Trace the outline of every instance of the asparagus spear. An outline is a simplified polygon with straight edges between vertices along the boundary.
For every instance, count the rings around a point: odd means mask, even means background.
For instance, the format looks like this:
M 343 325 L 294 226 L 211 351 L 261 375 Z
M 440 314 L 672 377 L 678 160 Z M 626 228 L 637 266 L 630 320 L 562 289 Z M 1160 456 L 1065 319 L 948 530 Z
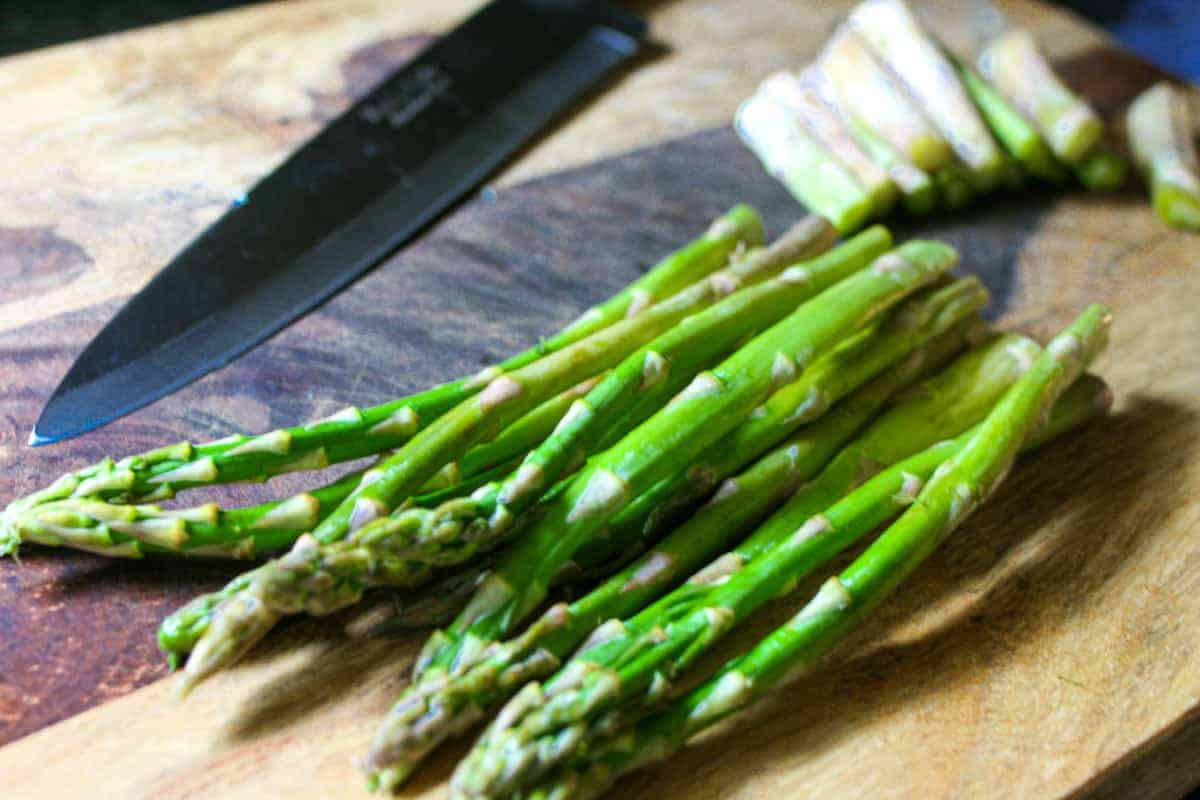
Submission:
M 863 151 L 834 109 L 829 106 L 817 91 L 815 76 L 810 69 L 798 75 L 784 71 L 772 74 L 761 83 L 758 92 L 788 109 L 802 127 L 813 137 L 852 175 L 870 200 L 872 216 L 881 217 L 889 211 L 896 201 L 898 192 L 889 174 Z
M 458 564 L 512 532 L 515 520 L 541 498 L 544 488 L 553 484 L 597 450 L 602 437 L 625 434 L 666 402 L 669 376 L 689 379 L 746 337 L 778 321 L 800 303 L 867 265 L 891 246 L 891 236 L 878 225 L 838 247 L 757 286 L 733 294 L 704 311 L 692 316 L 626 358 L 606 379 L 575 403 L 569 417 L 524 460 L 520 467 L 501 482 L 435 509 L 414 509 L 394 515 L 387 523 L 394 532 L 388 547 L 395 556 L 439 565 Z M 784 238 L 778 243 L 782 261 L 803 255 Z M 640 405 L 642 413 L 625 413 Z
M 226 510 L 213 503 L 169 511 L 153 504 L 119 505 L 84 497 L 41 504 L 26 510 L 14 526 L 22 541 L 51 546 L 65 546 L 112 557 L 141 558 L 147 554 L 165 554 L 246 559 L 288 547 L 303 532 L 312 528 L 351 494 L 361 481 L 364 473 L 358 470 L 322 488 L 292 496 L 288 500 Z
M 861 381 L 846 373 L 858 371 L 862 381 L 882 370 L 888 370 L 810 426 L 801 430 L 727 485 L 736 486 L 737 492 L 723 491 L 655 549 L 574 604 L 554 606 L 521 636 L 494 649 L 481 663 L 443 680 L 414 684 L 397 703 L 378 732 L 368 763 L 378 768 L 374 781 L 391 788 L 404 779 L 428 752 L 447 737 L 462 730 L 524 682 L 549 673 L 601 620 L 633 612 L 669 586 L 671 574 L 686 573 L 767 511 L 798 483 L 814 474 L 852 434 L 880 409 L 888 398 L 922 372 L 940 365 L 958 349 L 971 329 L 961 322 L 987 299 L 976 282 L 967 279 L 944 289 L 933 289 L 904 303 L 866 339 L 849 341 L 819 361 L 795 383 L 781 389 L 752 417 L 683 472 L 679 491 L 687 491 L 693 482 L 709 488 L 797 429 L 813 409 L 827 404 L 812 398 L 838 395 Z M 935 393 L 910 402 L 906 414 L 928 416 L 927 396 L 942 402 L 952 399 L 947 393 Z M 641 514 L 631 533 L 641 534 L 646 514 Z
M 575 386 L 543 404 L 519 419 L 507 428 L 494 441 L 482 443 L 466 453 L 457 463 L 461 476 L 465 479 L 474 477 L 524 455 L 536 447 L 550 435 L 575 401 L 585 396 L 610 373 L 605 371 Z
M 984 48 L 978 60 L 979 72 L 1000 92 L 1003 97 L 1040 131 L 1057 157 L 1069 165 L 1076 165 L 1096 147 L 1103 133 L 1103 123 L 1090 106 L 1062 83 L 1038 48 L 1031 34 L 1022 30 L 1013 30 L 994 39 Z
M 368 409 L 347 408 L 321 421 L 256 436 L 233 436 L 204 444 L 180 443 L 116 461 L 109 459 L 66 475 L 44 489 L 13 502 L 0 517 L 0 556 L 14 550 L 20 542 L 11 522 L 23 510 L 41 503 L 73 497 L 90 497 L 121 502 L 147 502 L 170 498 L 178 491 L 195 486 L 250 480 L 262 480 L 286 471 L 317 468 L 378 453 L 399 446 L 423 426 L 482 389 L 497 376 L 567 347 L 623 318 L 636 315 L 724 265 L 737 248 L 759 244 L 762 237 L 761 221 L 755 210 L 741 204 L 715 220 L 702 237 L 668 257 L 608 301 L 592 309 L 562 331 L 525 352 L 477 374 Z
M 742 104 L 736 113 L 735 128 L 739 136 L 760 160 L 767 171 L 783 183 L 788 190 L 809 209 L 829 219 L 840 233 L 854 231 L 865 223 L 872 211 L 872 200 L 858 182 L 811 133 L 801 126 L 793 113 L 776 101 L 757 93 Z
M 921 453 L 911 461 L 939 461 L 946 465 L 938 479 L 931 481 L 908 512 L 838 578 L 832 578 L 792 620 L 767 636 L 746 654 L 729 662 L 707 681 L 626 730 L 607 736 L 593 725 L 590 750 L 539 787 L 523 796 L 529 800 L 548 798 L 559 800 L 584 800 L 602 795 L 619 777 L 647 763 L 662 759 L 682 748 L 690 738 L 807 671 L 900 583 L 960 518 L 952 519 L 955 489 L 942 490 L 938 509 L 922 509 L 928 497 L 949 481 L 948 473 L 956 467 L 965 473 L 966 448 L 974 444 L 977 464 L 965 477 L 980 475 L 983 460 L 1010 461 L 999 448 L 981 452 L 988 445 L 979 438 L 988 430 L 985 422 L 971 436 L 933 446 L 932 450 L 953 450 L 949 462 L 939 453 Z M 1084 375 L 1059 399 L 1048 422 L 1022 449 L 1029 450 L 1084 421 L 1092 414 L 1105 412 L 1111 397 L 1101 380 Z M 1007 411 L 1003 424 L 1028 425 L 1046 405 L 1046 396 L 1023 409 L 998 407 L 995 413 Z M 898 466 L 872 480 L 874 490 L 883 487 L 887 475 L 892 485 L 903 486 L 908 466 Z M 865 487 L 855 494 L 866 503 Z M 905 537 L 905 527 L 920 530 Z M 836 524 L 827 536 L 840 535 Z
M 536 406 L 586 377 L 616 364 L 646 341 L 743 284 L 758 283 L 783 269 L 787 262 L 751 255 L 632 318 L 619 322 L 544 358 L 493 379 L 483 391 L 446 413 L 381 462 L 372 481 L 363 484 L 308 535 L 298 538 L 294 553 L 253 570 L 248 583 L 235 579 L 240 597 L 231 596 L 229 587 L 218 594 L 224 598 L 215 606 L 204 598 L 189 604 L 179 612 L 190 619 L 198 607 L 213 618 L 208 630 L 197 643 L 180 686 L 185 693 L 194 683 L 237 658 L 279 620 L 281 608 L 290 612 L 329 613 L 328 596 L 309 596 L 316 584 L 326 580 L 316 567 L 325 562 L 320 547 L 341 540 L 374 520 L 383 518 L 405 501 L 446 462 L 454 460 Z M 382 564 L 367 543 L 379 544 L 389 531 L 375 529 L 349 544 L 341 555 L 363 573 L 369 571 L 390 585 L 406 585 L 426 579 L 429 567 L 389 557 Z M 812 251 L 827 247 L 833 235 L 829 225 L 820 217 L 808 217 L 799 224 Z M 333 607 L 352 601 L 361 588 L 347 584 L 336 587 L 341 597 Z M 168 619 L 168 629 L 180 627 Z
M 1160 82 L 1140 94 L 1129 107 L 1126 116 L 1126 124 L 1130 145 L 1137 163 L 1150 185 L 1154 210 L 1168 225 L 1200 231 L 1200 177 L 1186 97 L 1166 82 Z
M 969 168 L 974 190 L 987 191 L 999 184 L 1004 168 L 1003 155 L 985 124 L 978 114 L 961 82 L 940 49 L 928 36 L 903 0 L 864 0 L 851 11 L 848 22 L 852 30 L 861 37 L 900 86 L 905 89 L 949 143 L 959 158 Z
M 996 89 L 967 64 L 948 54 L 964 86 L 996 137 L 1025 170 L 1036 177 L 1057 184 L 1063 184 L 1069 175 L 1056 158 L 1039 131 L 1014 109 Z
M 46 502 L 30 507 L 10 521 L 13 531 L 24 541 L 50 546 L 66 546 L 113 557 L 140 558 L 147 554 L 248 559 L 289 548 L 300 534 L 311 530 L 353 492 L 370 470 L 358 470 L 322 487 L 280 500 L 243 508 L 223 509 L 213 502 L 182 509 L 165 510 L 157 504 L 124 505 L 87 497 Z M 539 437 L 545 438 L 571 403 L 597 383 L 598 377 L 580 383 L 516 421 L 493 441 L 472 449 L 455 467 L 454 484 L 431 491 L 428 482 L 414 502 L 419 507 L 445 502 L 473 490 L 505 474 Z M 499 476 L 493 473 L 497 467 L 503 468 Z
M 969 401 L 944 404 L 939 412 L 920 400 L 887 413 L 746 540 L 683 584 L 624 623 L 613 621 L 600 628 L 569 664 L 542 688 L 533 683 L 517 696 L 460 769 L 456 785 L 470 793 L 501 793 L 549 768 L 569 753 L 592 717 L 643 694 L 658 691 L 733 623 L 772 597 L 787 592 L 804 573 L 842 549 L 825 547 L 831 537 L 814 535 L 805 522 L 843 497 L 868 471 L 900 460 L 946 434 L 954 435 L 982 416 L 1028 362 L 994 345 L 963 360 L 931 390 L 933 398 L 942 396 L 990 359 L 1009 369 L 995 370 L 970 386 Z M 874 517 L 855 529 L 859 536 L 883 520 Z M 871 503 L 854 505 L 855 510 L 882 508 L 878 497 Z M 902 498 L 906 495 L 896 485 L 882 496 Z M 1037 347 L 1024 339 L 1024 358 Z M 782 560 L 775 555 L 780 549 L 788 554 Z M 772 569 L 758 566 L 766 559 Z

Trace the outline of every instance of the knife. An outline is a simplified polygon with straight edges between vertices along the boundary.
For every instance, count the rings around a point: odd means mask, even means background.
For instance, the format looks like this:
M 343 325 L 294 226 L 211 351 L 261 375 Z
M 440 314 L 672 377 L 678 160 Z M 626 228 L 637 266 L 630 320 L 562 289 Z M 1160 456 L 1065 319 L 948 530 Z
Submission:
M 183 250 L 116 314 L 76 360 L 45 406 L 29 440 L 34 446 L 75 436 L 117 419 L 223 366 L 330 297 L 398 247 L 409 241 L 481 182 L 562 111 L 637 50 L 646 33 L 643 21 L 600 0 L 494 0 L 397 71 L 233 203 L 223 216 Z

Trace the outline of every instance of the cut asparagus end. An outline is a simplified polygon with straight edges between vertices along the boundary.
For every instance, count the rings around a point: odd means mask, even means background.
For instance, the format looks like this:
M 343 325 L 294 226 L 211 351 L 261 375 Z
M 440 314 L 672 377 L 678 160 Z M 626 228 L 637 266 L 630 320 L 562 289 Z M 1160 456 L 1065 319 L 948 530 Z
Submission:
M 1120 189 L 1125 183 L 1128 173 L 1128 163 L 1124 157 L 1114 149 L 1102 143 L 1099 147 L 1073 167 L 1073 172 L 1081 184 L 1090 191 L 1114 191 Z
M 781 105 L 761 95 L 755 95 L 741 105 L 734 124 L 740 137 L 758 157 L 767 171 L 781 181 L 791 193 L 811 210 L 827 218 L 840 233 L 855 231 L 868 220 L 872 210 L 871 200 L 851 175 L 835 161 L 827 150 L 799 126 L 791 113 Z
M 845 118 L 859 120 L 868 125 L 906 159 L 920 169 L 931 173 L 954 161 L 954 151 L 942 136 L 929 122 L 905 91 L 879 63 L 859 37 L 843 25 L 830 38 L 817 62 L 818 67 L 827 78 Z
M 974 191 L 970 174 L 961 164 L 951 164 L 937 171 L 934 175 L 934 179 L 944 206 L 952 210 L 958 210 L 968 205 L 974 196 Z
M 1157 215 L 1170 226 L 1200 231 L 1200 197 L 1171 182 L 1163 180 L 1154 180 L 1152 184 L 1152 204 Z
M 998 90 L 962 61 L 952 57 L 954 65 L 965 87 L 994 134 L 1017 163 L 1032 175 L 1043 180 L 1060 185 L 1068 181 L 1068 173 L 1056 159 L 1048 144 L 1038 131 L 1007 102 Z
M 909 161 L 867 123 L 856 117 L 850 115 L 843 118 L 847 128 L 861 148 L 878 164 L 885 169 L 902 194 L 902 203 L 909 213 L 919 215 L 931 212 L 937 205 L 937 190 L 929 174 Z M 847 112 L 841 109 L 844 116 Z
M 913 138 L 908 155 L 916 166 L 934 174 L 941 169 L 954 165 L 955 157 L 953 150 L 945 140 L 937 136 L 931 135 L 924 135 Z
M 1010 156 L 1006 156 L 1004 160 L 1004 167 L 1000 181 L 1002 187 L 1009 190 L 1016 190 L 1024 186 L 1028 176 L 1016 159 Z
M 1103 134 L 1103 124 L 1094 110 L 1062 83 L 1038 48 L 1031 34 L 1018 29 L 1000 36 L 985 47 L 977 63 L 981 74 L 997 88 L 1003 97 L 1040 131 L 1057 157 L 1070 165 L 1077 164 L 1096 147 Z
M 1194 230 L 1200 229 L 1200 175 L 1186 96 L 1166 82 L 1160 82 L 1137 97 L 1128 110 L 1126 120 L 1130 145 L 1137 163 L 1149 182 L 1155 211 L 1167 224 Z
M 822 79 L 817 71 L 809 69 L 797 75 L 786 71 L 773 74 L 761 83 L 759 93 L 775 101 L 793 113 L 801 126 L 831 153 L 833 157 L 854 177 L 872 203 L 873 215 L 877 217 L 885 215 L 895 203 L 898 191 L 889 174 L 863 151 L 835 110 L 824 97 L 830 93 L 821 86 Z
M 858 4 L 849 15 L 849 24 L 907 93 L 939 132 L 957 157 L 968 169 L 974 189 L 985 193 L 999 184 L 1004 172 L 1003 154 L 942 50 L 924 30 L 903 0 L 867 0 Z

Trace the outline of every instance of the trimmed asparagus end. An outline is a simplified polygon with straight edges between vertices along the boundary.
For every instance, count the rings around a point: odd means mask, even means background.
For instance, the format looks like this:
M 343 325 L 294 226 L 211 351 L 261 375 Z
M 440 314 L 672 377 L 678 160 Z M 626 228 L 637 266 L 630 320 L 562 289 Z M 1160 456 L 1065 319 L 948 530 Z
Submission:
M 960 164 L 952 164 L 937 171 L 934 175 L 934 179 L 944 206 L 952 210 L 958 210 L 968 205 L 974 196 L 974 191 L 970 174 Z
M 1162 82 L 1141 93 L 1131 105 L 1126 116 L 1130 145 L 1137 162 L 1150 184 L 1155 212 L 1168 224 L 1194 230 L 1200 229 L 1200 169 L 1193 140 L 1187 98 L 1169 84 Z
M 787 109 L 765 96 L 755 95 L 741 105 L 734 124 L 740 137 L 758 157 L 767 171 L 783 183 L 791 193 L 811 210 L 827 218 L 840 233 L 855 231 L 866 222 L 872 211 L 871 200 L 855 180 L 832 156 L 823 146 L 801 128 Z
M 1103 134 L 1103 124 L 1091 107 L 1062 83 L 1038 48 L 1031 34 L 1023 30 L 1017 30 L 1005 34 L 990 42 L 981 54 L 978 64 L 979 70 L 1026 119 L 1036 126 L 1058 158 L 1070 165 L 1077 164 L 1097 146 Z
M 962 61 L 950 56 L 959 76 L 975 104 L 997 138 L 1016 162 L 1033 176 L 1058 185 L 1065 183 L 1070 175 L 1055 158 L 1049 146 L 1039 132 L 1020 115 L 1003 97 L 998 90 Z

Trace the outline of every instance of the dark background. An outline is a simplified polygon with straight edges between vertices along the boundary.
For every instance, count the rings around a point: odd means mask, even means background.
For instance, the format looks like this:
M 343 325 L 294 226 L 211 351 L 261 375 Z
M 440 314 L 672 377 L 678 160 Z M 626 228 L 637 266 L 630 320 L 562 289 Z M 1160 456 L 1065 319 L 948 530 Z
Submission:
M 249 4 L 255 0 L 89 0 L 0 0 L 0 57 L 74 40 L 162 22 L 179 17 L 212 12 Z M 1128 48 L 1176 75 L 1200 82 L 1200 18 L 1200 3 L 1195 0 L 1060 0 L 1059 4 L 1066 6 L 1108 29 Z M 1189 800 L 1200 800 L 1199 790 L 1191 795 Z

